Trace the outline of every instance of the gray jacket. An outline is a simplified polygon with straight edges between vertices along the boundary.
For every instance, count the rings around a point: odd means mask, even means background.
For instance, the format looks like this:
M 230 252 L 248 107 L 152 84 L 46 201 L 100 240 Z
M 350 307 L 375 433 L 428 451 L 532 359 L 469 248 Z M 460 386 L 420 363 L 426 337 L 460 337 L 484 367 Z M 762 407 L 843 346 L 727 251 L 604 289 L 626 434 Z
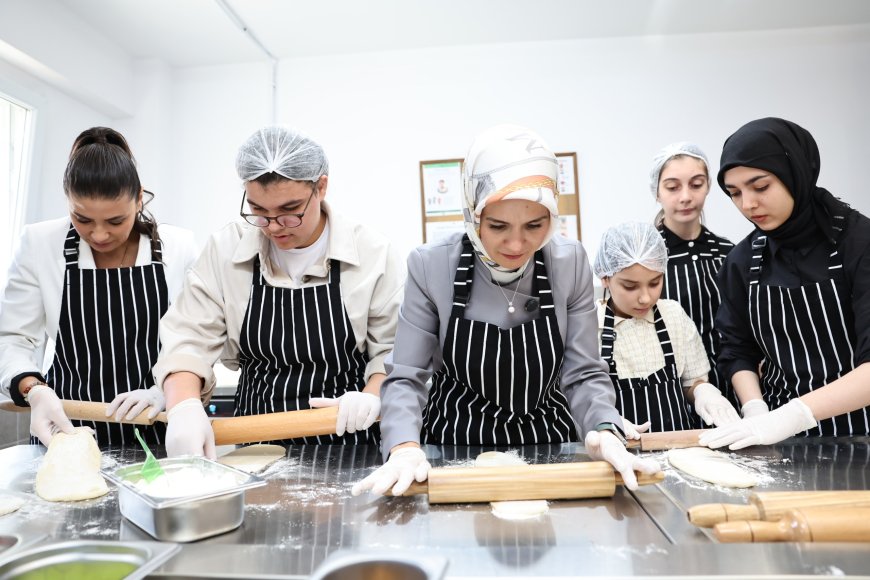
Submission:
M 388 375 L 381 388 L 382 407 L 381 418 L 382 449 L 385 457 L 394 446 L 404 442 L 419 442 L 424 408 L 428 398 L 427 381 L 442 365 L 442 349 L 452 309 L 453 284 L 462 244 L 462 234 L 455 234 L 446 240 L 417 247 L 409 256 L 404 299 L 400 312 L 394 349 L 384 363 Z M 561 387 L 569 402 L 572 414 L 582 435 L 601 423 L 608 422 L 621 427 L 621 419 L 615 407 L 615 395 L 605 362 L 600 358 L 597 331 L 597 312 L 593 294 L 593 279 L 586 253 L 580 243 L 556 236 L 543 248 L 544 260 L 552 289 L 556 315 L 565 350 L 561 376 Z M 539 309 L 528 312 L 524 307 L 532 292 L 532 263 L 519 282 L 501 288 L 492 282 L 488 270 L 479 263 L 475 270 L 471 297 L 464 316 L 470 319 L 484 321 L 506 329 L 539 317 Z M 508 299 L 512 299 L 517 311 L 508 314 Z

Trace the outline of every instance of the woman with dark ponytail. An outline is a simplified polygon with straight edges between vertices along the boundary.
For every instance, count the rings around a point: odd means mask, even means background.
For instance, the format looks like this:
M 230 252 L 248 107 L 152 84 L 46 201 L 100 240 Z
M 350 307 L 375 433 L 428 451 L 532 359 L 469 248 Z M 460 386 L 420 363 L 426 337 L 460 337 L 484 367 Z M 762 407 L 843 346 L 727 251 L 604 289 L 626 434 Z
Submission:
M 64 413 L 60 399 L 110 402 L 107 415 L 131 418 L 148 408 L 152 417 L 164 409 L 164 397 L 154 383 L 151 370 L 159 351 L 158 322 L 183 283 L 184 274 L 197 255 L 192 232 L 157 223 L 144 207 L 154 195 L 142 188 L 132 152 L 123 136 L 112 128 L 96 127 L 84 131 L 75 139 L 62 182 L 69 206 L 69 216 L 25 227 L 0 305 L 0 390 L 20 406 L 31 406 L 31 433 L 47 446 L 54 432 L 72 432 L 73 424 Z M 133 440 L 132 427 L 120 424 L 75 422 L 93 428 L 100 446 L 127 444 Z M 144 428 L 147 439 L 160 444 L 166 428 Z M 46 357 L 46 350 L 53 350 L 53 358 Z

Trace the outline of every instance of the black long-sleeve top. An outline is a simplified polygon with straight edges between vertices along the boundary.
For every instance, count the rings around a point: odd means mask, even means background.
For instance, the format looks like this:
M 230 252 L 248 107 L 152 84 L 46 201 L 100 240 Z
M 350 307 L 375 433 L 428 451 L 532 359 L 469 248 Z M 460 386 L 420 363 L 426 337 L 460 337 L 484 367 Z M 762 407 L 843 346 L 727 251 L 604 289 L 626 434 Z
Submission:
M 718 275 L 722 302 L 717 313 L 715 325 L 721 336 L 721 348 L 718 360 L 719 371 L 730 379 L 737 371 L 746 370 L 757 372 L 763 353 L 753 335 L 749 319 L 748 299 L 749 287 L 749 269 L 753 251 L 751 246 L 753 234 L 749 234 L 729 253 Z M 870 219 L 856 211 L 851 211 L 846 220 L 846 225 L 840 234 L 838 247 L 843 260 L 843 271 L 852 295 L 841 298 L 849 303 L 854 314 L 854 333 L 856 337 L 854 367 L 870 360 Z M 830 279 L 828 267 L 834 244 L 817 231 L 807 235 L 807 239 L 795 247 L 783 247 L 769 237 L 758 284 L 794 288 Z M 788 341 L 796 337 L 783 337 Z

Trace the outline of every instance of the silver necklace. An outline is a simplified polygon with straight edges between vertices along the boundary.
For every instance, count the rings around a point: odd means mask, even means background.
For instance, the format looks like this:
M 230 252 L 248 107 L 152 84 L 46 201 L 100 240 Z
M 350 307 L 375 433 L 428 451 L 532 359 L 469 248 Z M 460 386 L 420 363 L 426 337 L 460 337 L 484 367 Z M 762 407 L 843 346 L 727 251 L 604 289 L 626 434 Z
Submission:
M 518 280 L 515 290 L 511 299 L 508 299 L 506 294 L 500 284 L 496 284 L 499 288 L 508 303 L 508 312 L 512 315 L 515 311 L 515 307 L 513 306 L 513 302 L 517 294 L 518 289 L 520 284 L 520 280 Z

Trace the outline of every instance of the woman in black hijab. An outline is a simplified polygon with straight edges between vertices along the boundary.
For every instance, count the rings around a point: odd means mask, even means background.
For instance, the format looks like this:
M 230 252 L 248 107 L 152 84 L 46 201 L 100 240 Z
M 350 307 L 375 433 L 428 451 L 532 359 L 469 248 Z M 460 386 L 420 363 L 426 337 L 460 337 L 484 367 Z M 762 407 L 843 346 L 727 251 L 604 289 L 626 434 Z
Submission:
M 721 371 L 731 379 L 742 406 L 744 420 L 706 432 L 700 440 L 703 445 L 739 449 L 750 445 L 775 443 L 793 435 L 870 435 L 870 223 L 869 219 L 816 184 L 820 166 L 819 150 L 811 134 L 797 124 L 778 118 L 763 118 L 744 125 L 725 142 L 717 181 L 743 215 L 757 226 L 728 256 L 718 276 L 723 299 L 715 324 L 723 339 L 718 363 Z

